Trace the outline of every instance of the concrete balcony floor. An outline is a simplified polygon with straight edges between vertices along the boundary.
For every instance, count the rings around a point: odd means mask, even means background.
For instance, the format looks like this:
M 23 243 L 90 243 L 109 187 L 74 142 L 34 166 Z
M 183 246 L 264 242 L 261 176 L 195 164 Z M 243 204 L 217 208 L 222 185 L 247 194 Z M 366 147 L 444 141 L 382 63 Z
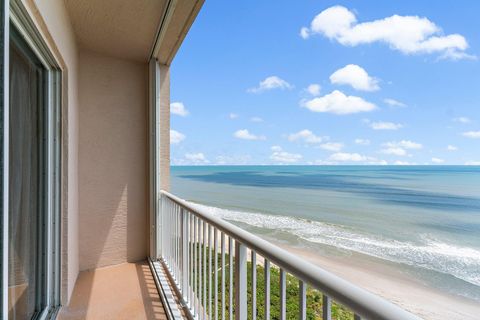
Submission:
M 71 300 L 69 305 L 62 308 L 58 316 L 59 320 L 96 319 L 156 319 L 163 320 L 167 318 L 149 267 L 147 261 L 135 263 L 126 263 L 114 266 L 81 272 L 77 280 Z

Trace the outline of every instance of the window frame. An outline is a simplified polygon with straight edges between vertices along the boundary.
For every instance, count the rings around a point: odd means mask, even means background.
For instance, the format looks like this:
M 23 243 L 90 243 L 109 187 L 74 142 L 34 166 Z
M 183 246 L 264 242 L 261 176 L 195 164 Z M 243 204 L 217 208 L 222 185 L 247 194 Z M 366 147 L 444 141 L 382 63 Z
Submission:
M 2 179 L 2 237 L 3 241 L 1 267 L 2 272 L 1 283 L 3 297 L 0 308 L 0 314 L 3 318 L 8 319 L 8 215 L 9 147 L 9 81 L 8 77 L 9 69 L 9 44 L 11 37 L 11 27 L 19 34 L 40 61 L 45 69 L 45 80 L 42 84 L 47 87 L 46 94 L 46 121 L 45 126 L 47 139 L 46 146 L 46 195 L 44 199 L 46 206 L 45 246 L 46 250 L 46 287 L 40 298 L 44 303 L 44 307 L 35 318 L 39 320 L 55 318 L 61 304 L 61 172 L 62 104 L 62 71 L 58 62 L 54 56 L 20 0 L 4 1 L 3 13 L 1 12 L 3 20 L 2 30 L 3 56 L 2 62 L 3 72 L 3 95 L 2 122 L 3 126 L 2 147 Z
M 9 114 L 9 95 L 4 93 L 8 91 L 9 85 L 9 6 L 8 1 L 3 1 L 0 10 L 1 31 L 0 34 L 1 42 L 0 46 L 1 50 L 1 60 L 0 64 L 2 73 L 2 77 L 0 85 L 1 106 L 0 110 L 1 122 L 1 162 L 2 177 L 0 181 L 2 187 L 0 201 L 1 199 L 1 226 L 0 230 L 2 246 L 1 247 L 1 258 L 0 262 L 1 270 L 0 284 L 2 292 L 1 296 L 0 313 L 1 319 L 8 319 L 8 285 L 4 285 L 8 283 L 8 246 L 4 245 L 8 242 L 8 189 L 9 179 L 8 175 L 9 169 L 8 162 L 9 152 L 8 154 L 9 128 L 8 124 Z

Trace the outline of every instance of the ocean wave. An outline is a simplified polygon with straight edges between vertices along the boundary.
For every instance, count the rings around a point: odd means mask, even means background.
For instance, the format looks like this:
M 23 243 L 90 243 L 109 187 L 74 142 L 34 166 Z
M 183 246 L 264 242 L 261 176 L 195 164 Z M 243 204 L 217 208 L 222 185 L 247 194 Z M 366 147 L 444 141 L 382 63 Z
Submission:
M 306 241 L 335 247 L 360 253 L 394 262 L 423 268 L 451 275 L 475 285 L 480 286 L 480 251 L 474 248 L 457 246 L 445 243 L 426 235 L 420 235 L 417 243 L 384 238 L 376 235 L 361 233 L 347 227 L 299 218 L 258 213 L 230 210 L 193 203 L 192 204 L 206 210 L 216 216 L 229 221 L 241 223 L 264 229 L 281 231 L 289 233 Z

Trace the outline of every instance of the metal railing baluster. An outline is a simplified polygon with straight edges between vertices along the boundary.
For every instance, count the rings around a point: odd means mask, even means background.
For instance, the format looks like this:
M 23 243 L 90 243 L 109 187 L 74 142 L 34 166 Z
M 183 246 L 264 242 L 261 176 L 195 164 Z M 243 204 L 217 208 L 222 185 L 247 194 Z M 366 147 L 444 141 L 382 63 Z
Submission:
M 323 320 L 331 320 L 331 300 L 327 295 L 323 294 L 322 305 L 323 316 Z
M 175 209 L 176 234 L 175 241 L 175 249 L 176 257 L 175 255 L 176 266 L 177 278 L 177 282 L 181 288 L 182 280 L 183 282 L 181 270 L 182 268 L 180 264 L 181 262 L 181 257 L 180 259 L 181 254 L 180 249 L 180 241 L 181 231 L 180 216 L 179 212 L 181 208 L 177 205 Z
M 198 303 L 198 286 L 199 288 L 198 281 L 199 281 L 198 270 L 199 266 L 198 265 L 198 242 L 199 244 L 198 237 L 198 219 L 195 215 L 194 218 L 194 311 L 195 309 L 194 315 L 198 315 L 199 306 Z
M 214 320 L 218 320 L 218 231 L 215 227 L 214 230 Z
M 233 293 L 234 289 L 233 284 L 233 238 L 229 236 L 229 251 L 228 249 L 229 257 L 229 320 L 233 320 Z
M 265 320 L 269 320 L 270 318 L 270 261 L 265 258 L 264 259 L 264 286 L 265 296 L 264 294 L 265 299 L 264 303 L 265 311 L 264 310 L 265 316 Z
M 280 320 L 286 320 L 286 273 L 284 269 L 280 267 Z
M 206 309 L 208 304 L 207 301 L 207 285 L 208 287 L 207 278 L 207 228 L 208 226 L 206 222 L 203 222 L 203 278 L 204 282 L 203 289 L 203 319 L 207 319 L 207 309 Z
M 194 285 L 194 265 L 193 248 L 194 231 L 193 216 L 194 215 L 189 212 L 189 217 L 188 222 L 190 227 L 189 231 L 189 287 L 189 306 L 191 310 L 192 314 L 194 311 L 194 295 L 193 291 Z
M 212 319 L 213 315 L 212 304 L 212 226 L 210 225 L 208 229 L 208 257 L 209 261 L 208 266 L 208 277 L 209 281 L 208 290 L 208 311 L 209 319 Z
M 173 243 L 173 258 L 172 263 L 173 261 L 174 275 L 174 279 L 177 284 L 179 284 L 178 266 L 177 251 L 177 243 L 178 233 L 177 218 L 177 214 L 178 206 L 174 204 L 172 212 L 173 218 L 173 225 L 174 231 L 172 245 Z
M 299 280 L 299 319 L 304 320 L 306 319 L 306 289 L 307 285 L 301 280 Z
M 247 250 L 246 246 L 239 242 L 235 240 L 235 320 L 246 320 L 247 318 L 247 277 Z
M 175 210 L 176 220 L 176 224 L 177 228 L 176 229 L 177 231 L 175 239 L 176 247 L 176 262 L 178 283 L 180 288 L 181 288 L 183 281 L 182 267 L 181 263 L 183 262 L 181 258 L 181 245 L 180 240 L 182 229 L 180 217 L 181 217 L 180 212 L 181 208 L 178 206 L 176 206 L 176 212 Z
M 188 241 L 189 227 L 186 213 L 181 208 L 181 223 L 183 231 L 182 236 L 180 240 L 182 245 L 182 280 L 183 288 L 182 293 L 188 300 L 188 280 L 189 276 L 188 257 L 188 250 L 189 246 Z
M 222 307 L 221 318 L 223 320 L 225 320 L 225 307 L 226 309 L 225 300 L 225 236 L 224 232 L 221 232 L 221 271 L 222 269 L 221 276 L 221 303 Z
M 198 247 L 197 249 L 198 253 L 197 255 L 198 263 L 198 309 L 197 313 L 200 319 L 201 319 L 203 310 L 202 297 L 202 286 L 203 282 L 202 275 L 202 259 L 203 261 L 202 254 L 202 248 L 203 250 L 202 241 L 202 229 L 203 231 L 202 224 L 203 224 L 202 220 L 198 219 Z
M 251 273 L 252 293 L 252 319 L 254 320 L 256 319 L 257 295 L 256 289 L 257 285 L 256 263 L 256 252 L 253 250 L 251 250 Z

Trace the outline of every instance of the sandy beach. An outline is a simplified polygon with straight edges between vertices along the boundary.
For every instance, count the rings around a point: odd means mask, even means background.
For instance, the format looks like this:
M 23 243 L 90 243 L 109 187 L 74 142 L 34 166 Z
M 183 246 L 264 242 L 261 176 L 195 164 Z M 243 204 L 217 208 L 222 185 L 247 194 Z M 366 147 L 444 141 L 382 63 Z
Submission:
M 310 262 L 315 264 L 351 282 L 356 285 L 382 297 L 421 317 L 428 320 L 478 320 L 480 313 L 480 304 L 472 300 L 448 294 L 427 286 L 411 278 L 397 270 L 389 266 L 372 261 L 365 261 L 353 258 L 333 257 L 325 257 L 307 250 L 288 246 L 281 244 L 282 248 L 302 257 Z

